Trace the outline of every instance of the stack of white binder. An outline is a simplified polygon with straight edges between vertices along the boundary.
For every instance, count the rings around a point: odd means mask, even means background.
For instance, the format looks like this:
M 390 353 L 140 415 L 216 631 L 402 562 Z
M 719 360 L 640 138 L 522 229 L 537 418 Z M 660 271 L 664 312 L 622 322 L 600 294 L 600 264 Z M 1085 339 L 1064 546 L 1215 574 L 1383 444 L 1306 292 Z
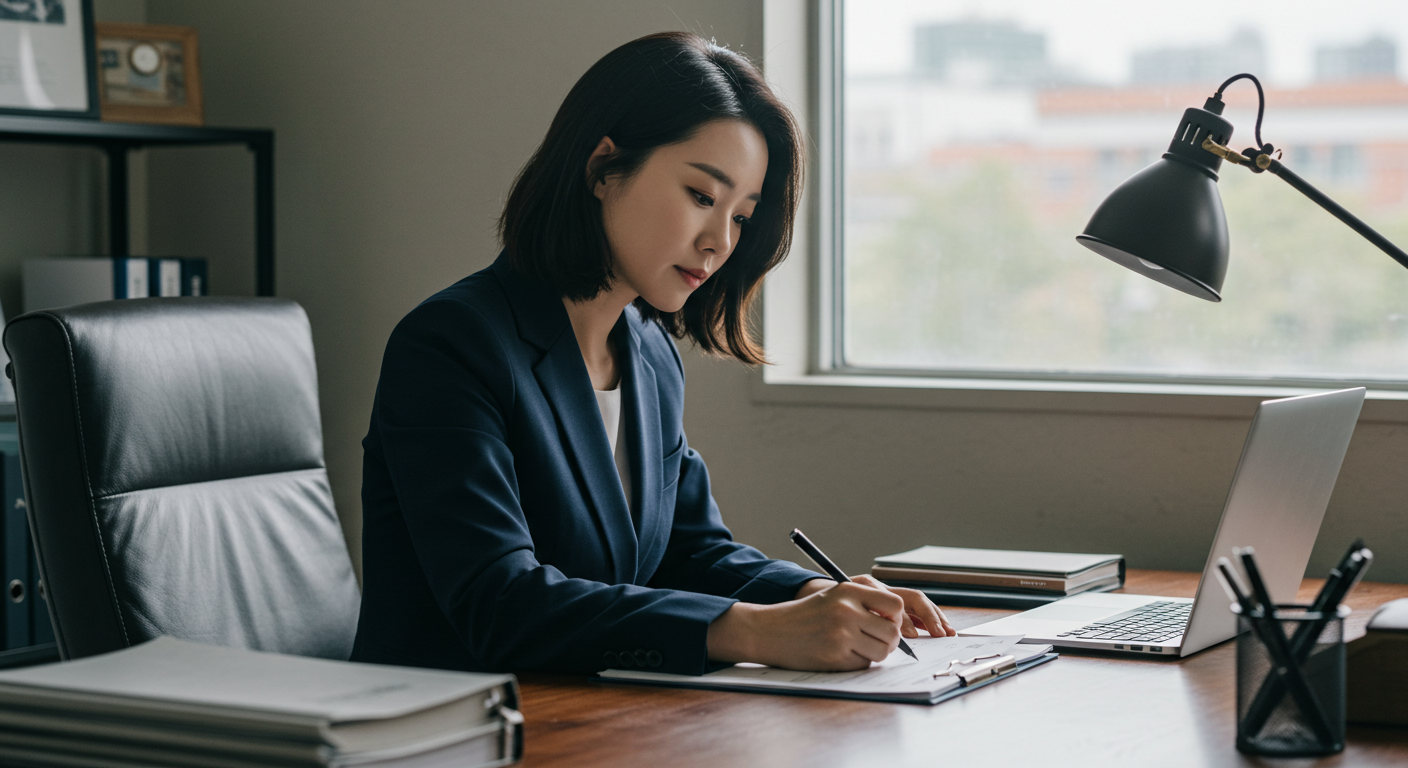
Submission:
M 517 710 L 517 688 L 513 677 L 339 662 L 203 645 L 162 637 L 123 651 L 73 661 L 0 673 L 0 764 L 34 766 L 184 766 L 219 768 L 266 766 L 465 767 L 510 765 L 522 756 L 522 719 Z

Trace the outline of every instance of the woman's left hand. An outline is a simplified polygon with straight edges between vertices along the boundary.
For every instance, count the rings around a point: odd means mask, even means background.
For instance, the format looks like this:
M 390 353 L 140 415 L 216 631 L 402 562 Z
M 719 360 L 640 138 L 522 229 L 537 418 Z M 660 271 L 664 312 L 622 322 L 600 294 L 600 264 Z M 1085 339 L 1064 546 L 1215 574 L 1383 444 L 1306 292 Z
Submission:
M 902 598 L 905 606 L 905 614 L 901 627 L 902 636 L 908 638 L 918 638 L 921 627 L 934 637 L 956 636 L 957 632 L 949 623 L 941 610 L 921 591 L 907 588 L 890 587 L 869 575 L 856 575 L 850 580 L 865 586 L 890 592 Z M 803 584 L 795 598 L 801 598 L 836 584 L 828 579 L 816 579 Z

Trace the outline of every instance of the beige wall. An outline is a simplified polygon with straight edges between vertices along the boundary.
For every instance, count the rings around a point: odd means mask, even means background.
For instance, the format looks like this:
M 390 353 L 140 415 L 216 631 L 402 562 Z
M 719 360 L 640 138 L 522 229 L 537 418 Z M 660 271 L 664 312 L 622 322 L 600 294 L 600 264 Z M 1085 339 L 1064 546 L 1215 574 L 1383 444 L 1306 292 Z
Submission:
M 0 143 L 0 305 L 7 321 L 23 311 L 19 264 L 26 258 L 54 255 L 86 255 L 106 252 L 103 160 L 98 150 L 72 147 Z M 96 0 L 95 16 L 102 21 L 141 22 L 145 15 L 144 0 Z
M 279 294 L 302 302 L 312 319 L 318 353 L 327 459 L 354 553 L 358 551 L 360 450 L 383 344 L 394 323 L 420 299 L 493 259 L 493 221 L 512 176 L 538 142 L 559 102 L 576 77 L 609 48 L 649 31 L 685 27 L 755 55 L 761 44 L 761 0 L 651 0 L 498 2 L 324 0 L 219 2 L 146 0 L 147 20 L 200 28 L 208 123 L 271 127 L 277 131 L 277 237 Z M 922 543 L 1123 552 L 1135 567 L 1199 568 L 1248 425 L 1246 420 L 771 405 L 752 402 L 746 369 L 688 355 L 690 439 L 709 461 L 718 500 L 739 538 L 778 556 L 793 556 L 784 534 L 795 525 L 805 529 L 851 572 L 863 570 L 872 556 Z M 217 291 L 248 291 L 250 236 L 249 161 L 241 149 L 152 153 L 150 175 L 151 251 L 210 256 Z M 1382 556 L 1373 576 L 1408 581 L 1408 525 L 1402 512 L 1408 496 L 1408 425 L 1362 424 L 1352 446 L 1311 567 L 1316 571 L 1355 534 L 1364 534 Z M 36 183 L 55 201 L 77 196 L 71 181 Z M 9 304 L 5 268 L 0 261 L 0 296 Z M 40 161 L 0 154 L 13 167 Z
M 383 346 L 395 322 L 428 295 L 491 262 L 497 252 L 493 227 L 507 186 L 542 136 L 561 99 L 578 76 L 607 50 L 642 34 L 681 26 L 753 50 L 761 40 L 761 6 L 755 2 L 370 2 L 366 0 L 251 0 L 241 3 L 147 0 L 148 21 L 199 27 L 208 125 L 268 126 L 276 130 L 277 293 L 301 302 L 311 317 L 317 349 L 328 469 L 354 554 L 359 552 L 360 439 L 364 436 Z M 240 149 L 168 150 L 151 157 L 151 250 L 212 257 L 212 285 L 217 291 L 248 290 L 251 225 L 249 162 Z

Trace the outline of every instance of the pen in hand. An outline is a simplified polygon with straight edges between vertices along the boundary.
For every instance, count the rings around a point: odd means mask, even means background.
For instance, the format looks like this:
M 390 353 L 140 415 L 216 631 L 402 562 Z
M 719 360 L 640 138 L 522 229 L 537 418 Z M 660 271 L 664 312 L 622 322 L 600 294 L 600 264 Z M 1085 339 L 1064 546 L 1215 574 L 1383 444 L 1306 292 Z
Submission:
M 793 529 L 790 535 L 792 542 L 810 559 L 829 576 L 838 583 L 844 583 L 852 581 L 798 529 Z M 908 655 L 917 660 L 917 656 L 902 637 L 899 642 L 899 649 Z

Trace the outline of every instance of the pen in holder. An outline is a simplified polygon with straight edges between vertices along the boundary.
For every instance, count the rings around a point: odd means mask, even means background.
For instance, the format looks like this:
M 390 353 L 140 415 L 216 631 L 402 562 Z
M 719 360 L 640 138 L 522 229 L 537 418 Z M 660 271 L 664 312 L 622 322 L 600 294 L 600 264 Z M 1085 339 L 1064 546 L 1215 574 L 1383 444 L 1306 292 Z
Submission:
M 1344 750 L 1346 657 L 1343 639 L 1343 621 L 1350 609 L 1341 605 L 1336 612 L 1319 612 L 1306 605 L 1280 604 L 1267 617 L 1260 609 L 1249 614 L 1233 604 L 1241 632 L 1237 641 L 1237 749 L 1244 753 L 1277 756 L 1310 756 L 1334 754 Z

